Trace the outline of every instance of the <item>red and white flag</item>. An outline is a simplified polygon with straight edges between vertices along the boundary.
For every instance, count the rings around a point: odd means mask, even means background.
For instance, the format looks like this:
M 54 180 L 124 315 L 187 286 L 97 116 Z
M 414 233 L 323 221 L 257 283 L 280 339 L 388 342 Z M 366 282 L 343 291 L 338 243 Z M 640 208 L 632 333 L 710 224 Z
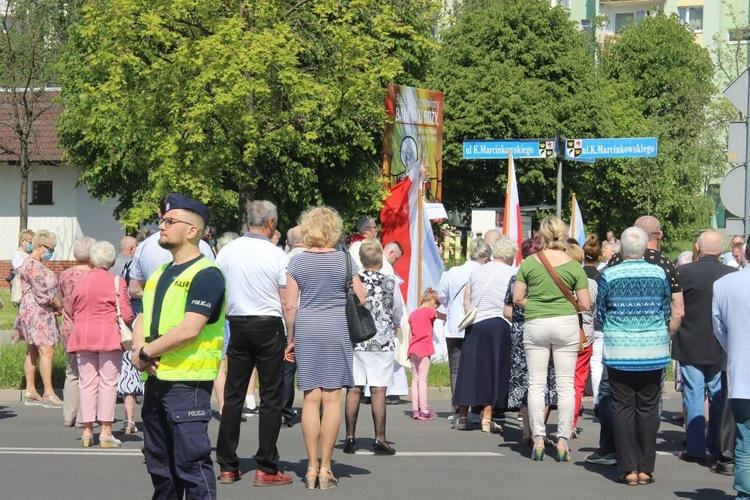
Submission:
M 422 293 L 428 287 L 436 287 L 444 269 L 444 265 L 439 253 L 429 219 L 425 216 L 422 217 L 422 240 L 419 239 L 417 202 L 422 202 L 424 215 L 424 200 L 419 200 L 418 179 L 417 181 L 418 169 L 414 168 L 409 176 L 391 188 L 391 195 L 386 199 L 380 215 L 382 235 L 381 240 L 384 245 L 397 240 L 405 252 L 393 268 L 402 281 L 401 289 L 408 312 L 414 311 L 419 306 Z M 421 264 L 421 279 L 422 290 L 418 290 L 418 271 Z M 422 263 L 418 261 L 418 247 L 422 246 Z
M 507 183 L 504 212 L 503 227 L 503 234 L 517 241 L 519 250 L 516 257 L 515 266 L 520 265 L 522 258 L 520 249 L 523 241 L 522 223 L 519 199 L 512 151 L 509 150 Z

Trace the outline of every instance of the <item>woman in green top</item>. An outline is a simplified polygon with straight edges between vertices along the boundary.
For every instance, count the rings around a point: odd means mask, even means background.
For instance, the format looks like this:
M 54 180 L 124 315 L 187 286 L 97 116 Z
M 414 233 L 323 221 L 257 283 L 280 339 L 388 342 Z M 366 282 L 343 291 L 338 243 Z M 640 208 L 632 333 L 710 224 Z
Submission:
M 544 456 L 544 439 L 546 432 L 544 421 L 544 389 L 546 385 L 550 351 L 553 356 L 558 395 L 558 426 L 557 461 L 570 461 L 568 441 L 571 434 L 575 402 L 574 377 L 579 345 L 579 325 L 577 312 L 589 310 L 591 304 L 587 277 L 580 264 L 565 254 L 565 241 L 567 237 L 567 226 L 556 216 L 548 216 L 540 225 L 543 248 L 542 252 L 568 289 L 577 296 L 577 310 L 566 298 L 536 254 L 524 260 L 519 269 L 513 295 L 514 304 L 525 309 L 525 325 L 524 342 L 529 376 L 528 409 L 534 441 L 533 460 L 542 460 Z

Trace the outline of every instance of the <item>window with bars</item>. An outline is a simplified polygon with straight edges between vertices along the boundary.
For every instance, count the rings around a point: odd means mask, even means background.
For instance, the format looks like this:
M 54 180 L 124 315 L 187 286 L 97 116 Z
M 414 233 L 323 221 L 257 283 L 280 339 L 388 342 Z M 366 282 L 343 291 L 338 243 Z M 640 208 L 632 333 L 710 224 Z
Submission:
M 53 205 L 53 181 L 32 181 L 32 197 L 30 204 L 35 205 Z

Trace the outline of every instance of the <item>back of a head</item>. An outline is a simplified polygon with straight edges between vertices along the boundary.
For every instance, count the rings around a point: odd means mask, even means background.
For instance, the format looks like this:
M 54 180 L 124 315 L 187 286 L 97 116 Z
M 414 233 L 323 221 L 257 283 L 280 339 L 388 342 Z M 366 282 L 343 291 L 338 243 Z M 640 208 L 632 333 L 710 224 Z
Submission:
M 582 247 L 584 254 L 586 263 L 594 263 L 598 262 L 601 256 L 601 248 L 599 244 L 599 237 L 595 234 L 589 234 L 586 241 Z
M 491 258 L 492 252 L 491 248 L 487 244 L 482 238 L 476 238 L 471 241 L 470 248 L 470 259 L 476 261 L 485 260 Z
M 95 268 L 108 270 L 114 264 L 116 257 L 116 252 L 113 244 L 107 241 L 99 241 L 90 246 L 90 259 L 93 266 Z
M 511 263 L 518 253 L 518 244 L 514 239 L 507 236 L 502 236 L 502 234 L 492 246 L 492 252 L 493 258 L 502 260 Z
M 225 246 L 232 241 L 239 238 L 239 234 L 235 232 L 225 232 L 217 239 L 216 244 L 216 249 L 217 253 Z
M 135 237 L 129 236 L 125 236 L 120 239 L 119 246 L 119 251 L 124 254 L 128 253 L 132 250 L 137 246 L 137 241 Z
M 678 266 L 682 266 L 691 263 L 693 260 L 693 252 L 689 250 L 680 253 L 677 258 L 677 264 Z
M 374 221 L 374 219 L 370 218 L 361 218 L 357 223 L 357 230 L 359 234 L 363 234 Z
M 710 231 L 704 231 L 699 237 L 697 242 L 700 255 L 713 255 L 717 256 L 722 253 L 723 241 L 723 236 L 716 231 L 708 230 Z
M 92 246 L 97 242 L 94 238 L 85 236 L 79 238 L 74 242 L 73 249 L 73 254 L 76 261 L 80 263 L 85 263 L 89 262 L 91 258 L 90 254 Z
M 649 239 L 656 238 L 661 231 L 660 223 L 659 220 L 652 216 L 647 215 L 638 218 L 634 223 L 634 227 L 640 228 L 648 235 Z
M 362 241 L 359 252 L 360 261 L 365 269 L 372 268 L 380 269 L 383 262 L 383 247 L 377 239 L 369 238 Z
M 497 242 L 502 235 L 502 233 L 496 229 L 490 229 L 484 233 L 484 241 L 491 247 Z
M 583 264 L 584 262 L 584 252 L 580 245 L 574 244 L 570 244 L 565 248 L 565 253 L 572 259 Z
M 302 232 L 304 245 L 309 248 L 311 247 L 328 248 L 333 247 L 338 241 L 342 231 L 343 222 L 340 216 L 336 210 L 327 206 L 318 206 L 307 210 L 300 216 L 300 227 Z
M 300 226 L 296 225 L 287 231 L 287 245 L 291 248 L 301 245 L 303 243 L 302 238 L 302 232 Z
M 278 221 L 276 205 L 266 200 L 254 200 L 247 209 L 247 224 L 249 228 L 265 228 L 271 219 Z
M 542 238 L 543 246 L 544 249 L 553 249 L 564 250 L 567 237 L 567 226 L 563 221 L 554 215 L 550 215 L 540 223 L 539 233 Z
M 529 256 L 534 254 L 540 251 L 542 247 L 542 241 L 540 236 L 534 236 L 530 238 L 523 241 L 521 248 L 522 258 L 525 259 Z
M 648 243 L 649 237 L 647 233 L 643 229 L 634 226 L 626 229 L 621 236 L 622 254 L 625 259 L 639 259 L 643 257 Z

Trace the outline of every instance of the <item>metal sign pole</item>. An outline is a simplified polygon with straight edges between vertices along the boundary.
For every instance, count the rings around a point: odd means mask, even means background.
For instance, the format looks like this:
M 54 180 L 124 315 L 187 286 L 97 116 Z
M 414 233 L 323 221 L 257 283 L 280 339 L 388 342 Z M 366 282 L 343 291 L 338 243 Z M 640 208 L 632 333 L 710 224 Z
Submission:
M 744 234 L 747 242 L 748 235 L 750 235 L 750 154 L 748 154 L 748 146 L 750 146 L 750 85 L 747 85 L 747 93 L 748 99 L 746 102 L 748 103 L 747 108 L 743 110 L 746 120 L 746 144 L 745 181 L 744 212 L 743 216 L 744 228 Z

